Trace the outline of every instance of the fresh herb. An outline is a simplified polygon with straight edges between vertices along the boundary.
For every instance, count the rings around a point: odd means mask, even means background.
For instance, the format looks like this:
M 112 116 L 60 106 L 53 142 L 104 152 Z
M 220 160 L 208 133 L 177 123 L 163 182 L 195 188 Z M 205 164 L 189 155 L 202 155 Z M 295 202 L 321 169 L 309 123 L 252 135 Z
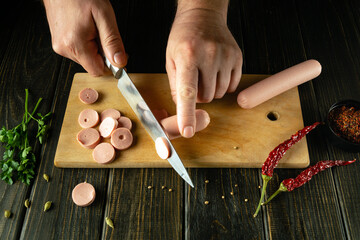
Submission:
M 28 128 L 30 120 L 35 120 L 38 125 L 38 129 L 36 137 L 39 141 L 41 145 L 44 141 L 48 127 L 45 123 L 48 121 L 52 113 L 50 112 L 43 116 L 39 113 L 37 115 L 39 118 L 34 117 L 42 98 L 39 98 L 32 112 L 28 112 L 28 98 L 29 96 L 28 89 L 25 89 L 25 112 L 23 116 L 22 122 L 18 125 L 11 129 L 7 129 L 3 126 L 0 130 L 0 142 L 5 145 L 5 149 L 2 160 L 0 162 L 0 167 L 2 171 L 0 175 L 1 179 L 9 184 L 13 184 L 17 179 L 28 185 L 30 184 L 31 179 L 33 179 L 35 174 L 34 170 L 35 168 L 36 158 L 33 152 L 33 148 L 30 144 L 30 140 L 28 135 Z

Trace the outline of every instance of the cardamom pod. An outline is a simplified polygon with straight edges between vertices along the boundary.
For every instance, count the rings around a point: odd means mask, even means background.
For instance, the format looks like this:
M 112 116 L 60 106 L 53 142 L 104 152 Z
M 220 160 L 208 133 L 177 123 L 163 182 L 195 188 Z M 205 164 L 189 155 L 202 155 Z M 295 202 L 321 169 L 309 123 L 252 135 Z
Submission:
M 6 218 L 10 218 L 11 214 L 11 212 L 9 210 L 5 210 L 4 215 Z
M 105 220 L 107 225 L 114 229 L 113 221 L 108 217 L 107 216 Z
M 27 198 L 24 203 L 25 207 L 28 208 L 30 207 L 30 202 Z
M 52 203 L 52 201 L 47 201 L 44 206 L 44 212 L 48 211 L 51 207 Z
M 49 182 L 49 176 L 48 175 L 44 173 L 43 176 L 44 179 L 48 182 Z

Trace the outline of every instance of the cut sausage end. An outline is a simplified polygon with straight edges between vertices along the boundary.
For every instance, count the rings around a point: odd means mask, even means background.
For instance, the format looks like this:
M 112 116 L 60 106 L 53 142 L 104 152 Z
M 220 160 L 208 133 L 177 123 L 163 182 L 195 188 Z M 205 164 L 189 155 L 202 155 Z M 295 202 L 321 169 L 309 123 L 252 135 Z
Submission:
M 90 184 L 85 182 L 77 185 L 75 187 L 72 192 L 72 198 L 74 203 L 79 206 L 84 207 L 89 206 L 95 200 L 96 194 L 95 188 Z
M 105 138 L 109 138 L 110 137 L 112 132 L 116 129 L 118 125 L 118 121 L 111 117 L 106 117 L 101 123 L 99 127 L 99 131 L 101 136 Z
M 155 142 L 155 145 L 156 151 L 158 155 L 161 159 L 168 159 L 170 157 L 171 153 L 171 151 L 169 143 L 167 139 L 163 137 L 158 137 Z

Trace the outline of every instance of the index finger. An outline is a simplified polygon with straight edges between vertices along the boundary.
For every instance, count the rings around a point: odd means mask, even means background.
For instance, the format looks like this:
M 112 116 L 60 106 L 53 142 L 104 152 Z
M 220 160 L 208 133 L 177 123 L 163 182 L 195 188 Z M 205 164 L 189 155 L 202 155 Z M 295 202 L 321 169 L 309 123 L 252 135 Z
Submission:
M 177 114 L 179 131 L 183 137 L 188 138 L 192 137 L 195 132 L 196 117 L 195 115 L 196 101 L 198 89 L 198 78 L 199 74 L 198 69 L 195 65 L 187 64 L 180 61 L 176 66 L 176 88 Z

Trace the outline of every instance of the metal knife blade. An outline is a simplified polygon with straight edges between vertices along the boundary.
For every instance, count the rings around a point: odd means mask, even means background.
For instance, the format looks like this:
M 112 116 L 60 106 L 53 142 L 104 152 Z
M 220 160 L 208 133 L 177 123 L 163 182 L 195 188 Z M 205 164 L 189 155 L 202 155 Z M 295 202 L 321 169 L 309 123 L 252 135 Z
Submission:
M 118 87 L 120 91 L 128 103 L 143 125 L 145 129 L 153 140 L 154 142 L 159 137 L 164 137 L 168 141 L 170 148 L 171 154 L 169 158 L 167 159 L 173 168 L 191 187 L 194 187 L 190 177 L 183 164 L 181 160 L 167 136 L 158 122 L 144 100 L 131 80 L 124 69 L 120 69 L 112 65 L 109 60 L 105 57 L 105 62 L 106 64 L 112 72 L 115 78 L 118 79 Z

